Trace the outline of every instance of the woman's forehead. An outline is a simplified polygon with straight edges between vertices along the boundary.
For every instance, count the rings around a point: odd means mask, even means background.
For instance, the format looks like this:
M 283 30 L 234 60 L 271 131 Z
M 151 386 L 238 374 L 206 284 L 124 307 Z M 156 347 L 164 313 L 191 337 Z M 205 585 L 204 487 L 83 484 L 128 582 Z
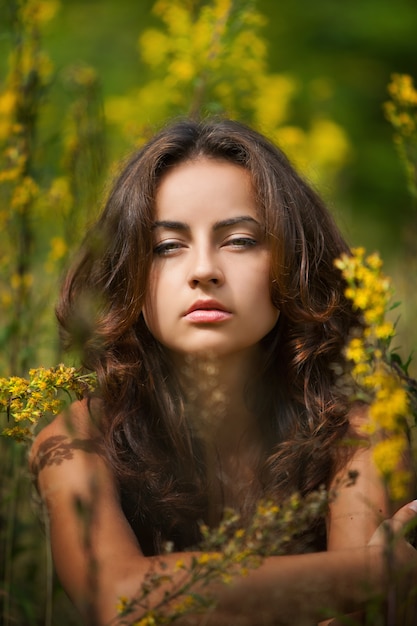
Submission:
M 216 160 L 203 157 L 197 159 L 183 162 L 168 171 L 161 180 L 156 192 L 155 201 L 155 220 L 179 218 L 180 215 L 192 218 L 197 215 L 212 216 L 215 221 L 219 221 L 224 216 L 231 217 L 239 215 L 249 215 L 253 217 L 258 217 L 258 209 L 250 172 L 241 166 L 225 160 Z

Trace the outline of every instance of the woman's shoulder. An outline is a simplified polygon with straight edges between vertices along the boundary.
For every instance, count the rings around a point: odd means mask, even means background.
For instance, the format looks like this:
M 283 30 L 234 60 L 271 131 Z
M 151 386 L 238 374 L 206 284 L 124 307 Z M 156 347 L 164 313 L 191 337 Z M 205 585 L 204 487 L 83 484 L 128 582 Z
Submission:
M 40 444 L 51 437 L 85 438 L 83 439 L 94 438 L 100 435 L 99 420 L 99 406 L 96 400 L 93 405 L 88 399 L 82 399 L 74 402 L 53 418 L 51 422 L 44 426 L 36 436 L 33 443 L 32 449 L 36 449 Z
M 49 474 L 71 467 L 72 473 L 86 465 L 85 458 L 89 459 L 89 466 L 93 460 L 96 465 L 99 459 L 104 459 L 103 448 L 103 436 L 99 427 L 99 414 L 97 402 L 93 405 L 87 400 L 81 400 L 73 403 L 57 416 L 36 435 L 29 453 L 29 464 L 31 472 L 37 483 L 40 473 Z

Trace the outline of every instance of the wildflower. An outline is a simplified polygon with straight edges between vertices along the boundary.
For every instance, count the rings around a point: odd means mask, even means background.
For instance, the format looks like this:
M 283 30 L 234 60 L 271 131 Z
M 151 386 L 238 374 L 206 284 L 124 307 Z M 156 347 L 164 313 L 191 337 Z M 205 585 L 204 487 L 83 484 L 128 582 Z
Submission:
M 346 357 L 350 360 L 357 364 L 362 363 L 360 362 L 366 361 L 367 356 L 365 346 L 363 339 L 359 338 L 353 338 L 349 343 L 346 349 Z
M 117 608 L 117 612 L 119 615 L 124 613 L 129 604 L 129 601 L 127 597 L 126 596 L 122 596 L 118 599 Z
M 364 327 L 360 335 L 351 338 L 345 350 L 346 358 L 354 364 L 351 370 L 352 377 L 361 394 L 364 394 L 369 404 L 369 421 L 362 430 L 375 438 L 374 460 L 393 498 L 398 498 L 406 495 L 407 480 L 411 478 L 406 470 L 399 470 L 402 456 L 406 448 L 405 423 L 411 412 L 411 408 L 406 383 L 390 365 L 390 359 L 387 349 L 395 331 L 394 325 L 386 319 L 386 314 L 389 309 L 392 292 L 390 280 L 382 272 L 382 261 L 376 253 L 366 256 L 364 248 L 352 250 L 352 256 L 342 255 L 334 264 L 340 269 L 347 284 L 345 294 L 352 302 L 353 308 L 361 313 Z
M 72 367 L 67 367 L 61 364 L 54 368 L 46 369 L 42 367 L 30 370 L 28 379 L 20 377 L 0 378 L 0 411 L 6 411 L 17 425 L 3 430 L 3 434 L 7 436 L 22 439 L 22 436 L 27 437 L 31 431 L 31 426 L 19 426 L 23 422 L 27 422 L 31 425 L 36 425 L 41 418 L 47 414 L 55 415 L 64 407 L 63 399 L 57 396 L 60 390 L 80 397 L 85 393 L 93 389 L 95 379 L 94 375 L 84 375 Z
M 411 477 L 409 471 L 401 469 L 400 465 L 404 454 L 408 446 L 407 440 L 404 433 L 400 433 L 395 436 L 391 436 L 387 439 L 376 444 L 373 451 L 373 455 L 374 461 L 385 481 L 393 499 L 402 499 L 407 492 Z
M 198 557 L 197 561 L 200 565 L 204 565 L 208 563 L 210 560 L 210 555 L 206 553 L 204 553 Z
M 415 152 L 417 144 L 417 91 L 414 86 L 411 76 L 398 74 L 393 74 L 388 90 L 392 100 L 385 103 L 385 114 L 394 129 L 394 141 L 406 173 L 409 190 L 414 198 L 417 197 L 417 183 L 415 161 Z

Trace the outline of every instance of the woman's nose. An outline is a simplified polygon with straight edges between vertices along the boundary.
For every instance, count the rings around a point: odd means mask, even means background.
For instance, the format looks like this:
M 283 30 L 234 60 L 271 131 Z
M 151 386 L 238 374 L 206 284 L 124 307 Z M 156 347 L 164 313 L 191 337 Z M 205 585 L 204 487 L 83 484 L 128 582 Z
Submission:
M 224 276 L 219 259 L 214 250 L 206 249 L 203 250 L 199 249 L 191 260 L 191 265 L 189 275 L 189 284 L 194 287 L 205 284 L 212 284 L 218 286 L 224 283 Z

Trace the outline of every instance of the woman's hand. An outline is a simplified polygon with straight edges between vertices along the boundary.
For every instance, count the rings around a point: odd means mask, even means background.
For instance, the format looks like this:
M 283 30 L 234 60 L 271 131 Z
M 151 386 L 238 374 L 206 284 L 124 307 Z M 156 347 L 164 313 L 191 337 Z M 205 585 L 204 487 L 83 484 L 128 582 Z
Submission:
M 400 567 L 401 564 L 407 565 L 409 563 L 414 564 L 417 571 L 417 551 L 406 541 L 405 536 L 408 530 L 417 525 L 417 499 L 400 508 L 394 515 L 381 523 L 376 530 L 367 545 L 383 548 L 387 557 L 392 556 Z
M 406 532 L 417 525 L 417 499 L 400 508 L 391 518 L 384 521 L 377 529 L 369 542 L 370 547 L 382 548 L 383 568 L 385 578 L 384 583 L 386 590 L 385 599 L 387 623 L 398 624 L 405 626 L 411 626 L 417 623 L 417 603 L 416 599 L 417 581 L 417 552 L 411 544 L 406 539 Z

